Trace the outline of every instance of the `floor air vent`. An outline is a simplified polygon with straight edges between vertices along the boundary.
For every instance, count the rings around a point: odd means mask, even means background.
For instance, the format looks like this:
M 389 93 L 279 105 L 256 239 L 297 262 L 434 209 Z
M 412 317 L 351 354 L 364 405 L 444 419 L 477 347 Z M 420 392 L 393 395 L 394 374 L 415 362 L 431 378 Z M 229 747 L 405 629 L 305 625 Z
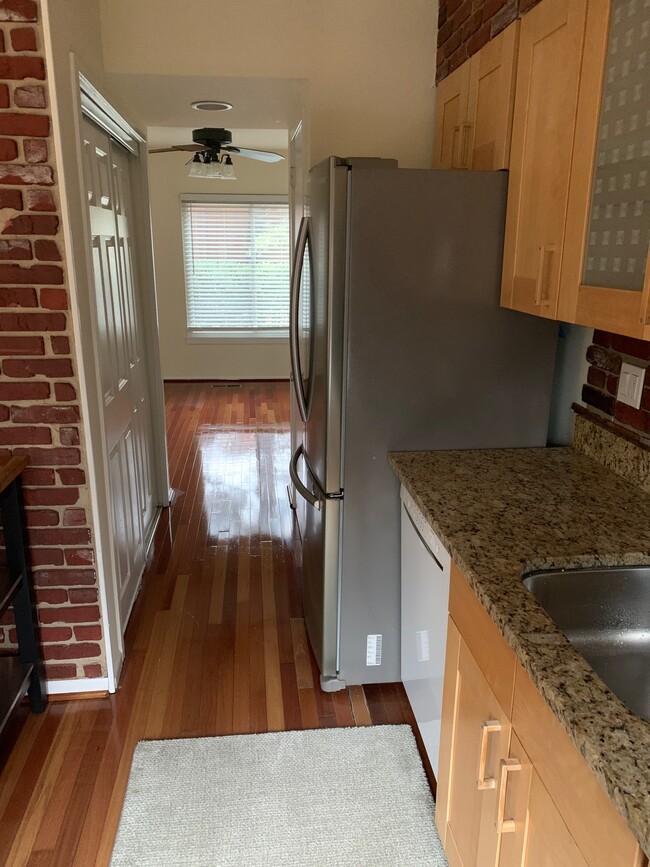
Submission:
M 234 383 L 225 382 L 221 383 L 213 383 L 212 386 L 213 389 L 237 389 L 241 388 L 241 383 Z

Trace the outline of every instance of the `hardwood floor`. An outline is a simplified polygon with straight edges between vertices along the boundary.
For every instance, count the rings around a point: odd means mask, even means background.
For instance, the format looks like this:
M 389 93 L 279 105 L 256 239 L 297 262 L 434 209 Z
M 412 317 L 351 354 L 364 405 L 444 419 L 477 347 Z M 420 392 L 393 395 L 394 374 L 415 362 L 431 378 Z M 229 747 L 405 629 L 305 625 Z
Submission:
M 117 694 L 104 698 L 53 703 L 38 717 L 21 708 L 14 724 L 14 747 L 6 752 L 0 783 L 0 865 L 106 865 L 109 859 L 135 745 L 141 739 L 201 736 L 304 728 L 414 722 L 401 684 L 358 687 L 325 695 L 318 686 L 318 673 L 302 620 L 299 565 L 294 554 L 294 525 L 286 494 L 289 453 L 289 396 L 287 383 L 243 383 L 239 388 L 215 388 L 210 383 L 166 385 L 170 474 L 176 498 L 161 520 L 126 636 L 126 660 Z

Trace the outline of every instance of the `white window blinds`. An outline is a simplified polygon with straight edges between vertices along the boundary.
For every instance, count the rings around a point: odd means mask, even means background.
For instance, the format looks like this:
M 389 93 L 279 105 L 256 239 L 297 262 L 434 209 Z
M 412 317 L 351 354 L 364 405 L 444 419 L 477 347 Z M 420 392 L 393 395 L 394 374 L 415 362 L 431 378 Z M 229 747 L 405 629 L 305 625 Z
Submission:
M 211 336 L 287 337 L 289 313 L 290 252 L 288 207 L 287 203 L 247 201 L 196 201 L 182 200 L 181 206 L 186 292 L 188 334 Z

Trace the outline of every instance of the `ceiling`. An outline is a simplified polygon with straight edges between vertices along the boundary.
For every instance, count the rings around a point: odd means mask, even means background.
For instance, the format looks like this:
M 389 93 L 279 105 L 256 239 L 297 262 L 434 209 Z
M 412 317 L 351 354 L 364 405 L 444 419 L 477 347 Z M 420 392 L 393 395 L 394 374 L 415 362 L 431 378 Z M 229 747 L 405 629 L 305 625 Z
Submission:
M 274 150 L 287 148 L 287 131 L 301 115 L 306 85 L 302 79 L 274 79 L 157 75 L 110 73 L 107 77 L 112 91 L 140 120 L 150 131 L 150 146 L 163 146 L 191 141 L 191 130 L 198 127 L 225 127 L 233 132 L 233 141 L 243 146 Z M 233 109 L 219 112 L 196 111 L 190 104 L 199 100 L 222 100 L 233 104 Z M 171 128 L 181 128 L 177 134 Z

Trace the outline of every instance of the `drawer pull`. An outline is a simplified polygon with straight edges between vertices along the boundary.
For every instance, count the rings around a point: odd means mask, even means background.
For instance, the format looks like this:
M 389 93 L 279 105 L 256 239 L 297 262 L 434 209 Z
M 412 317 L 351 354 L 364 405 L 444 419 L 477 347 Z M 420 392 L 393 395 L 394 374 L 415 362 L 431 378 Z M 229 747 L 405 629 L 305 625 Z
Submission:
M 471 168 L 471 153 L 468 147 L 473 128 L 473 123 L 462 123 L 462 133 L 460 149 L 460 161 L 459 166 L 460 168 L 469 169 Z
M 541 307 L 546 306 L 550 306 L 551 301 L 550 294 L 550 273 L 552 260 L 557 248 L 550 245 L 544 245 L 539 248 L 539 258 L 538 273 L 536 282 L 534 304 Z
M 649 247 L 646 260 L 646 265 L 642 298 L 642 308 L 640 318 L 641 325 L 646 325 L 650 323 L 650 247 Z
M 488 720 L 481 723 L 481 743 L 478 772 L 477 785 L 479 790 L 491 789 L 495 788 L 496 782 L 494 778 L 485 778 L 485 772 L 487 757 L 489 734 L 496 733 L 501 731 L 501 723 L 497 720 Z
M 504 819 L 507 784 L 508 773 L 521 771 L 522 767 L 519 759 L 514 758 L 500 759 L 500 774 L 499 791 L 497 801 L 497 810 L 496 823 L 497 833 L 511 833 L 515 831 L 515 823 L 514 819 Z
M 455 125 L 453 128 L 451 162 L 450 168 L 453 169 L 461 167 L 459 163 L 460 137 L 461 129 L 461 125 Z

